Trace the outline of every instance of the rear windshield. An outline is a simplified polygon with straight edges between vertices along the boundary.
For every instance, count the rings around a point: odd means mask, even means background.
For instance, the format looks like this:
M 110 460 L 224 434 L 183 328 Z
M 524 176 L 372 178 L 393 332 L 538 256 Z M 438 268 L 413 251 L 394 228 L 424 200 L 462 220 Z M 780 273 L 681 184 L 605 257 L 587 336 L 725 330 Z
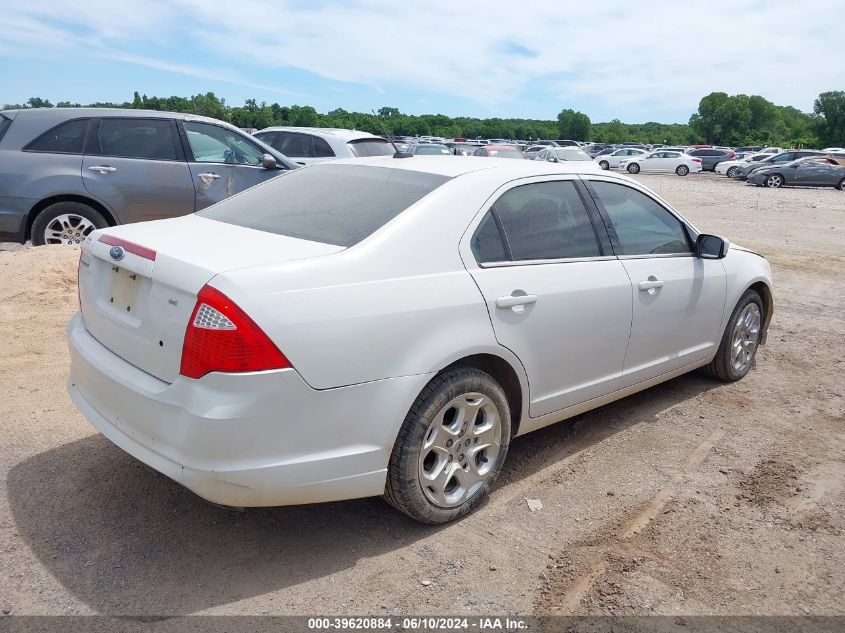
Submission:
M 489 150 L 488 155 L 503 158 L 513 158 L 524 159 L 523 155 L 517 150 L 506 149 L 502 150 Z
M 347 247 L 355 245 L 448 180 L 445 176 L 407 170 L 358 165 L 321 164 L 291 172 L 248 190 L 198 213 L 202 217 L 290 237 Z
M 12 121 L 11 119 L 6 117 L 7 116 L 0 115 L 0 139 L 1 141 L 6 132 L 11 125 Z
M 580 149 L 570 148 L 565 148 L 561 149 L 555 149 L 555 154 L 559 160 L 572 161 L 590 161 L 593 159 L 587 154 Z
M 392 145 L 385 140 L 379 139 L 360 139 L 351 141 L 348 144 L 350 149 L 354 156 L 359 157 L 381 156 L 392 155 L 395 151 Z

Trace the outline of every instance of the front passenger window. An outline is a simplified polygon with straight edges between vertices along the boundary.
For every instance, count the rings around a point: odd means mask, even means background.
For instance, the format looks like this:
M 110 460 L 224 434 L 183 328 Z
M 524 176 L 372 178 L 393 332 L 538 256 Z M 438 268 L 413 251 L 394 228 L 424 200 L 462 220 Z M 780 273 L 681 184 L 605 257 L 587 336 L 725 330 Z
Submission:
M 220 126 L 192 121 L 184 121 L 184 127 L 195 162 L 204 163 L 212 163 L 235 164 L 256 166 L 260 165 L 263 157 L 263 151 L 232 130 Z
M 624 185 L 597 180 L 589 182 L 597 202 L 603 208 L 610 223 L 609 230 L 617 255 L 679 254 L 692 252 L 686 231 L 681 221 L 653 199 L 639 191 Z

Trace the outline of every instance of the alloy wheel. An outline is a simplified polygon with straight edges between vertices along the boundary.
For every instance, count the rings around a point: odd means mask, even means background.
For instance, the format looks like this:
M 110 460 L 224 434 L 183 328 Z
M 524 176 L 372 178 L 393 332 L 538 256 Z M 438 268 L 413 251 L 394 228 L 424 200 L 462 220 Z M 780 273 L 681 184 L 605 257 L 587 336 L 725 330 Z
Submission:
M 492 473 L 500 450 L 502 432 L 500 412 L 492 400 L 482 393 L 470 392 L 454 398 L 439 411 L 427 429 L 419 455 L 418 474 L 422 491 L 430 502 L 440 507 L 451 508 L 465 503 L 479 491 Z
M 80 215 L 72 213 L 66 213 L 58 216 L 47 225 L 44 231 L 44 242 L 47 244 L 63 244 L 67 245 L 80 244 L 90 233 L 96 229 L 95 225 L 88 219 Z
M 783 184 L 783 180 L 781 176 L 776 174 L 774 174 L 767 177 L 765 183 L 767 187 L 774 188 L 779 188 Z
M 759 340 L 761 321 L 761 313 L 757 303 L 749 303 L 744 309 L 737 320 L 733 332 L 731 348 L 731 363 L 734 371 L 740 374 L 746 372 L 753 359 Z

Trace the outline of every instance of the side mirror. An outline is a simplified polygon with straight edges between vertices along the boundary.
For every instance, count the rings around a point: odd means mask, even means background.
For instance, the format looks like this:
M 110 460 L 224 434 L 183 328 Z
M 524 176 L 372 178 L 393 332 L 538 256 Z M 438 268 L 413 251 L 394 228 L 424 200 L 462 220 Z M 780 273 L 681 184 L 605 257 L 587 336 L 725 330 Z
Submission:
M 725 257 L 728 251 L 729 243 L 726 239 L 718 236 L 707 234 L 699 234 L 696 241 L 696 256 L 703 259 L 721 259 Z
M 261 166 L 267 169 L 272 169 L 279 168 L 276 159 L 270 154 L 265 153 L 262 157 Z

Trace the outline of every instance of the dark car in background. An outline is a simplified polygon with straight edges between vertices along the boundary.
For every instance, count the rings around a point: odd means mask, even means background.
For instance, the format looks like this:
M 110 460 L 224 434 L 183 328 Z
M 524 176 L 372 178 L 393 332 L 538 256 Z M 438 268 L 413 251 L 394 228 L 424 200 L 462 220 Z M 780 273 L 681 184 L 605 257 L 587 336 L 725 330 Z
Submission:
M 821 156 L 811 156 L 788 162 L 778 162 L 766 167 L 759 168 L 748 177 L 747 182 L 758 186 L 765 186 L 769 188 L 779 188 L 785 186 L 825 187 L 831 186 L 845 192 L 845 166 L 840 165 L 835 159 Z
M 407 151 L 413 155 L 452 155 L 452 151 L 446 145 L 439 143 L 427 143 L 424 142 L 420 143 L 415 143 L 410 145 Z
M 183 114 L 128 109 L 40 108 L 0 112 L 0 241 L 24 242 L 30 238 L 34 244 L 79 244 L 92 230 L 118 224 L 187 215 L 296 167 L 285 156 L 232 125 L 214 119 Z
M 717 164 L 724 161 L 733 160 L 736 158 L 736 153 L 732 150 L 711 148 L 689 149 L 686 154 L 702 159 L 702 171 L 714 171 Z
M 793 150 L 782 152 L 778 154 L 772 154 L 770 158 L 759 161 L 752 162 L 740 168 L 736 173 L 735 177 L 741 180 L 745 180 L 755 171 L 763 167 L 788 163 L 798 159 L 813 156 L 822 156 L 824 153 L 818 150 L 805 149 L 803 150 Z

